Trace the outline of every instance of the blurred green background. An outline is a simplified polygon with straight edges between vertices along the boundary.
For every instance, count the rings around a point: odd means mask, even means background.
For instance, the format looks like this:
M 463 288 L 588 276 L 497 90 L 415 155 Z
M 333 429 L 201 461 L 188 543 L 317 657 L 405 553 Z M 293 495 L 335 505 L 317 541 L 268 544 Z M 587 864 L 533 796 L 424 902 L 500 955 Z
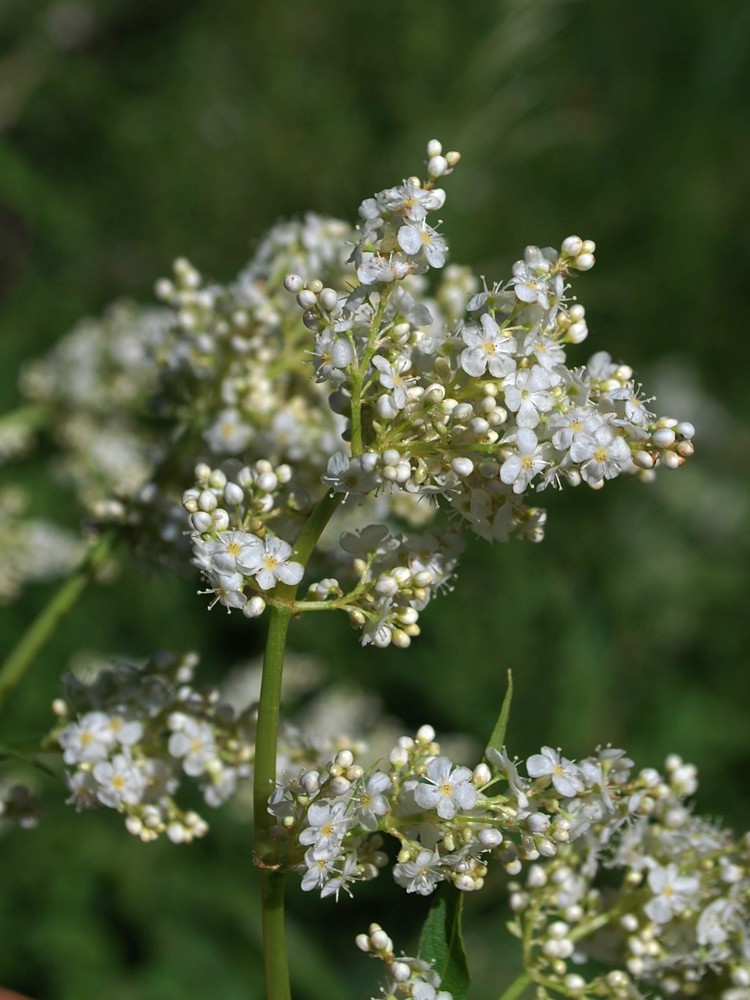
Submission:
M 0 7 L 0 299 L 2 303 L 1 409 L 18 405 L 17 370 L 24 360 L 41 354 L 81 316 L 99 313 L 115 297 L 151 302 L 153 282 L 182 254 L 210 276 L 229 281 L 272 221 L 308 209 L 353 220 L 360 199 L 421 169 L 425 140 L 434 136 L 463 153 L 443 214 L 453 258 L 493 280 L 505 277 L 527 243 L 556 245 L 571 232 L 597 241 L 597 267 L 576 284 L 592 331 L 577 360 L 603 348 L 632 365 L 663 411 L 695 422 L 697 454 L 688 467 L 647 487 L 623 480 L 603 490 L 545 494 L 549 530 L 542 546 L 471 544 L 454 591 L 423 615 L 423 635 L 408 652 L 361 650 L 346 623 L 302 623 L 291 640 L 324 656 L 331 678 L 377 690 L 388 711 L 413 727 L 429 720 L 441 732 L 470 732 L 480 745 L 491 729 L 509 666 L 517 684 L 508 742 L 521 755 L 551 743 L 575 758 L 607 740 L 626 747 L 639 764 L 658 764 L 673 750 L 700 766 L 699 809 L 742 828 L 750 825 L 747 650 L 750 646 L 747 339 L 750 197 L 750 6 L 743 0 L 519 1 L 350 3 L 219 0 L 5 0 Z M 0 841 L 0 982 L 40 1000 L 228 1000 L 262 996 L 248 828 L 231 815 L 213 815 L 210 837 L 195 846 L 139 845 L 114 815 L 74 814 L 55 781 L 36 777 L 47 819 L 33 832 L 5 832 Z M 0 725 L 0 741 L 44 733 L 61 672 L 77 649 L 142 658 L 155 648 L 198 649 L 210 678 L 261 646 L 262 630 L 236 615 L 206 614 L 194 581 L 168 580 L 127 568 L 116 583 L 87 595 L 9 703 Z M 425 907 L 382 879 L 337 906 L 291 893 L 298 1000 L 371 996 L 379 970 L 356 953 L 351 937 L 378 919 L 409 952 Z M 469 948 L 478 970 L 477 1000 L 496 997 L 513 973 L 512 948 L 499 969 L 504 916 L 501 885 L 468 901 Z M 76 523 L 71 500 L 48 484 L 38 459 L 2 472 L 33 489 L 33 513 Z M 2 645 L 9 648 L 54 589 L 40 586 L 0 613 Z

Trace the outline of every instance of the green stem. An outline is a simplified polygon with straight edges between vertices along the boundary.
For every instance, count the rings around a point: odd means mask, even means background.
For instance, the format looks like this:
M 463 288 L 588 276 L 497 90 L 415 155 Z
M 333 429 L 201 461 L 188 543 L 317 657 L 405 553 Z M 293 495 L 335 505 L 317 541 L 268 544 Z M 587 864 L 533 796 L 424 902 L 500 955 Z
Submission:
M 255 861 L 260 870 L 262 920 L 266 982 L 268 1000 L 290 1000 L 290 990 L 284 919 L 284 875 L 272 869 L 275 863 L 274 842 L 270 832 L 275 818 L 267 811 L 268 798 L 273 790 L 276 776 L 277 741 L 284 653 L 289 622 L 291 618 L 291 608 L 276 606 L 270 608 L 270 620 L 265 652 L 258 710 L 254 771 Z
M 0 667 L 0 707 L 2 707 L 35 659 L 38 654 L 54 633 L 62 620 L 72 609 L 102 564 L 110 555 L 115 539 L 114 532 L 102 536 L 91 549 L 79 570 L 63 583 L 26 631 Z
M 532 977 L 528 971 L 523 971 L 517 978 L 504 992 L 498 1000 L 516 1000 L 533 981 Z
M 378 346 L 378 336 L 382 319 L 393 286 L 389 286 L 381 292 L 381 296 L 377 311 L 371 326 L 367 345 L 361 361 L 356 371 L 352 376 L 351 421 L 351 449 L 353 457 L 362 454 L 364 448 L 361 413 L 362 395 L 366 371 Z
M 267 1000 L 290 1000 L 289 972 L 286 948 L 284 916 L 284 874 L 277 870 L 276 844 L 271 833 L 275 818 L 267 811 L 268 798 L 274 788 L 276 777 L 277 745 L 284 657 L 288 627 L 295 610 L 296 587 L 279 583 L 274 591 L 269 613 L 269 624 L 258 707 L 254 771 L 254 801 L 255 823 L 254 847 L 255 861 L 260 870 L 262 918 Z M 325 526 L 343 498 L 342 494 L 326 493 L 316 506 L 299 534 L 293 549 L 293 559 L 306 565 Z

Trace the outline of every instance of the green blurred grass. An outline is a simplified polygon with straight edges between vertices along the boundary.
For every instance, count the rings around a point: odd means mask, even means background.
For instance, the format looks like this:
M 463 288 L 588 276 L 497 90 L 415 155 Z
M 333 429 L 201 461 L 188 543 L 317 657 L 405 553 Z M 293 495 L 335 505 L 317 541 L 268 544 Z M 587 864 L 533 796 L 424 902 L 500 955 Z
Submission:
M 235 274 L 266 227 L 278 217 L 310 209 L 351 219 L 361 198 L 419 168 L 425 139 L 435 135 L 463 153 L 444 214 L 454 260 L 472 264 L 490 279 L 503 277 L 526 243 L 555 244 L 571 231 L 598 241 L 598 267 L 578 283 L 592 335 L 580 354 L 606 348 L 648 378 L 662 358 L 689 373 L 676 379 L 678 394 L 692 377 L 719 405 L 676 413 L 699 426 L 694 465 L 645 489 L 631 482 L 544 498 L 551 513 L 543 546 L 471 544 L 455 590 L 423 615 L 423 635 L 408 652 L 360 650 L 346 623 L 302 623 L 292 641 L 326 656 L 332 677 L 379 689 L 389 709 L 414 726 L 428 720 L 444 731 L 470 731 L 480 742 L 492 726 L 507 667 L 514 668 L 516 696 L 508 740 L 523 755 L 549 742 L 575 757 L 610 739 L 647 765 L 676 749 L 702 769 L 701 809 L 737 824 L 748 824 L 748 447 L 747 340 L 744 336 L 750 139 L 739 95 L 750 92 L 750 8 L 744 3 L 511 0 L 467 4 L 382 2 L 371 10 L 347 3 L 246 4 L 235 0 L 40 2 L 8 0 L 0 10 L 0 284 L 3 336 L 0 405 L 18 403 L 15 372 L 86 314 L 95 314 L 117 296 L 150 301 L 152 283 L 180 253 L 221 281 Z M 59 805 L 60 789 L 41 778 L 49 819 L 34 832 L 7 834 L 2 843 L 0 982 L 50 1000 L 252 996 L 260 993 L 247 829 L 219 816 L 209 842 L 186 849 L 135 844 L 114 816 L 76 816 Z M 60 671 L 82 642 L 98 652 L 143 656 L 156 647 L 197 648 L 214 678 L 262 639 L 244 620 L 204 612 L 191 581 L 166 581 L 128 569 L 119 581 L 85 598 L 0 720 L 3 740 L 43 732 Z M 333 946 L 352 995 L 366 996 L 377 972 L 353 952 L 350 937 L 376 918 L 412 948 L 422 901 L 402 901 L 392 886 L 364 886 L 352 905 L 296 899 L 303 999 L 342 994 L 314 964 Z M 50 592 L 40 587 L 0 614 L 2 645 L 10 645 Z M 69 501 L 46 488 L 35 463 L 23 463 L 21 473 L 34 492 L 34 512 L 73 517 Z M 500 993 L 486 962 L 493 899 L 471 902 L 482 915 L 480 1000 Z

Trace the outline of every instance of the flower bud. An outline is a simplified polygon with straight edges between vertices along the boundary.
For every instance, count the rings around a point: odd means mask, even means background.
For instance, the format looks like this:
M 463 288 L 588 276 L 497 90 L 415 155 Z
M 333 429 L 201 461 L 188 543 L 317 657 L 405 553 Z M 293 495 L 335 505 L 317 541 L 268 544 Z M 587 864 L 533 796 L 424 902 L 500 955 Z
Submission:
M 266 605 L 264 599 L 258 595 L 255 595 L 249 599 L 242 608 L 242 614 L 249 618 L 256 618 L 263 614 Z
M 455 474 L 460 477 L 463 478 L 470 476 L 474 469 L 474 464 L 468 457 L 463 456 L 452 459 L 451 467 Z
M 232 482 L 228 482 L 223 491 L 224 501 L 230 506 L 238 506 L 243 502 L 244 496 L 244 490 L 237 484 Z
M 303 279 L 297 274 L 290 273 L 285 276 L 283 284 L 286 290 L 292 293 L 299 292 L 303 286 Z
M 437 155 L 430 158 L 427 165 L 428 173 L 430 177 L 437 178 L 444 175 L 449 170 L 447 159 L 441 155 Z
M 338 293 L 332 288 L 327 287 L 322 289 L 319 295 L 319 302 L 321 306 L 326 312 L 330 312 L 334 310 L 338 303 Z
M 314 307 L 317 303 L 317 295 L 309 289 L 304 288 L 297 293 L 296 299 L 301 308 L 308 310 Z
M 564 254 L 571 257 L 576 257 L 581 253 L 583 245 L 583 240 L 577 236 L 570 236 L 563 241 L 561 249 Z
M 203 533 L 209 531 L 213 525 L 213 521 L 211 515 L 203 511 L 199 511 L 193 514 L 192 514 L 190 519 L 194 529 L 200 533 Z

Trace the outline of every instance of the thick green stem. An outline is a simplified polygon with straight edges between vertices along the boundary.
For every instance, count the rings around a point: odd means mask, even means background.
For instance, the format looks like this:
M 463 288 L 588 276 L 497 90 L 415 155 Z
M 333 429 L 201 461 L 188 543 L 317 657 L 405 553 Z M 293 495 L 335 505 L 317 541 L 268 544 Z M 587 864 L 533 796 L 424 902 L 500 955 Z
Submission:
M 0 709 L 34 661 L 39 652 L 53 635 L 62 619 L 70 612 L 102 564 L 110 554 L 116 536 L 111 533 L 101 537 L 91 549 L 79 570 L 63 583 L 26 631 L 0 667 Z
M 255 839 L 254 844 L 255 860 L 260 870 L 262 919 L 267 996 L 269 1000 L 289 1000 L 290 994 L 288 963 L 286 949 L 284 915 L 284 875 L 273 870 L 275 862 L 274 843 L 271 833 L 274 818 L 268 811 L 268 798 L 273 790 L 276 777 L 277 740 L 285 643 L 292 608 L 276 606 L 270 609 L 270 620 L 264 660 L 257 723 L 254 774 Z
M 533 981 L 532 976 L 526 970 L 517 977 L 517 978 L 504 992 L 498 1000 L 516 1000 Z
M 254 800 L 255 822 L 254 851 L 256 864 L 260 870 L 262 919 L 267 996 L 269 1000 L 290 1000 L 290 990 L 284 919 L 284 874 L 275 869 L 277 864 L 276 843 L 271 834 L 275 818 L 268 812 L 268 798 L 275 787 L 278 731 L 284 657 L 288 627 L 295 610 L 296 587 L 280 584 L 274 590 L 269 611 L 269 626 L 265 651 L 257 721 L 254 774 Z M 309 559 L 321 534 L 342 498 L 341 494 L 327 493 L 319 502 L 305 524 L 294 545 L 293 558 L 304 565 Z

